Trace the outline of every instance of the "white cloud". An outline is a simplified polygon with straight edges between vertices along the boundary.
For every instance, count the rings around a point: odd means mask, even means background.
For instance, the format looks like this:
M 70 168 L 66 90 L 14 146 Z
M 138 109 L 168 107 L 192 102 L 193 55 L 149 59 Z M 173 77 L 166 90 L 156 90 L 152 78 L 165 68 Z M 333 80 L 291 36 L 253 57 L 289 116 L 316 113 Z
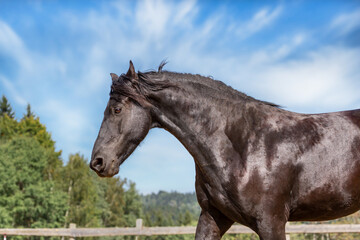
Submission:
M 17 90 L 15 86 L 5 77 L 0 75 L 0 82 L 2 82 L 2 85 L 5 86 L 6 90 L 10 93 L 12 98 L 16 101 L 16 103 L 24 107 L 25 105 L 26 107 L 27 102 L 21 95 Z
M 355 29 L 360 27 L 360 9 L 357 9 L 352 12 L 346 13 L 344 13 L 339 15 L 331 22 L 330 27 L 333 30 L 337 31 L 339 35 L 344 35 L 350 32 Z
M 32 64 L 26 53 L 26 49 L 21 38 L 18 36 L 8 24 L 0 20 L 0 52 L 8 57 L 10 57 L 14 59 L 20 66 L 20 67 L 28 70 L 32 68 Z
M 280 43 L 272 44 L 269 46 L 264 46 L 263 48 L 251 53 L 248 61 L 249 65 L 258 66 L 266 64 L 270 64 L 284 59 L 295 52 L 305 42 L 307 37 L 305 33 L 296 33 L 294 36 L 288 37 Z
M 241 23 L 240 25 L 236 26 L 238 36 L 241 38 L 246 38 L 260 31 L 271 24 L 279 17 L 283 10 L 283 6 L 277 6 L 277 7 L 271 10 L 268 8 L 263 8 L 256 12 L 251 19 L 246 22 Z
M 186 1 L 180 2 L 178 6 L 176 6 L 174 7 L 178 10 L 176 11 L 175 9 L 175 14 L 173 18 L 174 20 L 174 24 L 178 25 L 182 25 L 185 27 L 189 27 L 187 26 L 192 25 L 192 21 L 198 11 L 196 5 L 196 1 L 194 0 L 188 0 Z
M 360 62 L 360 49 L 351 49 L 339 47 L 326 47 L 308 52 L 304 58 L 294 59 L 279 63 L 273 62 L 266 65 L 259 66 L 256 72 L 254 68 L 250 69 L 255 75 L 253 84 L 258 90 L 260 94 L 280 104 L 291 108 L 302 109 L 313 111 L 340 110 L 352 105 L 360 100 L 358 93 L 354 87 L 354 83 L 360 76 L 358 69 Z
M 163 1 L 158 0 L 156 1 L 145 1 L 137 4 L 136 15 L 135 14 L 136 19 L 137 27 L 142 34 L 142 36 L 148 38 L 152 39 L 157 40 L 164 36 L 167 25 L 171 16 L 171 8 Z
M 2 52 L 5 51 L 15 50 L 19 48 L 22 48 L 23 44 L 21 40 L 15 32 L 4 22 L 0 20 L 0 48 Z

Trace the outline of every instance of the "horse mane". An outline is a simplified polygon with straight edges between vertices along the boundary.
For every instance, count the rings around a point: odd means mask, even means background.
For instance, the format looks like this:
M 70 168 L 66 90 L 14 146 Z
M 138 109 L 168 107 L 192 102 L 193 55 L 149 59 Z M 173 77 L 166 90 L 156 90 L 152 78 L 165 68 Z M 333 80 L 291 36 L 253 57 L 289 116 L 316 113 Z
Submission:
M 270 102 L 258 100 L 236 90 L 222 82 L 211 78 L 193 74 L 172 72 L 168 71 L 163 71 L 163 67 L 168 63 L 166 61 L 162 61 L 159 66 L 158 71 L 150 70 L 152 71 L 142 72 L 138 71 L 136 79 L 130 77 L 125 74 L 120 75 L 117 81 L 113 81 L 111 88 L 110 96 L 116 99 L 122 96 L 128 97 L 142 106 L 149 105 L 149 96 L 151 92 L 155 92 L 172 87 L 178 87 L 178 82 L 186 80 L 192 84 L 196 88 L 200 90 L 205 86 L 215 92 L 221 92 L 219 96 L 228 98 L 229 100 L 236 101 L 255 101 L 274 107 L 280 108 L 281 106 Z M 167 79 L 176 79 L 174 82 Z

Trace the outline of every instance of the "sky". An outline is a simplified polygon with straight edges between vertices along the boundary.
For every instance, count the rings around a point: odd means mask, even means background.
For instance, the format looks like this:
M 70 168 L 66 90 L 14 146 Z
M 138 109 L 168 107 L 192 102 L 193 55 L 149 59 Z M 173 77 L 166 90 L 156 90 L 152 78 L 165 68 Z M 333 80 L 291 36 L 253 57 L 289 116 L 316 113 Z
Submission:
M 145 71 L 157 68 L 162 60 L 167 59 L 165 70 L 211 76 L 253 97 L 279 104 L 286 110 L 304 113 L 320 113 L 360 108 L 360 1 L 319 1 L 248 1 L 164 1 L 160 0 L 138 1 L 104 1 L 86 0 L 80 1 L 54 0 L 40 1 L 0 0 L 0 95 L 7 96 L 19 120 L 25 112 L 27 103 L 31 104 L 33 110 L 50 132 L 58 150 L 62 150 L 62 160 L 67 162 L 69 154 L 81 153 L 89 160 L 94 142 L 97 136 L 109 95 L 111 80 L 109 72 L 120 74 L 127 71 L 130 58 L 134 63 L 136 70 Z M 137 149 L 120 168 L 119 176 L 135 182 L 139 192 L 144 194 L 160 191 L 194 192 L 195 167 L 193 159 L 182 145 L 169 133 L 160 129 L 153 129 Z

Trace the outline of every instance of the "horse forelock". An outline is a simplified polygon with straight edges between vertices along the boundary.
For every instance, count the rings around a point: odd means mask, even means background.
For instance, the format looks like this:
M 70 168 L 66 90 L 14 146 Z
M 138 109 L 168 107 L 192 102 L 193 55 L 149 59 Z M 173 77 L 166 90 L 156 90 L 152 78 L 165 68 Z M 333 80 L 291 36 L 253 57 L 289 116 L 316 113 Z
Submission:
M 137 73 L 137 78 L 132 78 L 124 74 L 119 77 L 117 81 L 113 81 L 111 88 L 110 97 L 116 100 L 120 100 L 121 97 L 128 97 L 137 103 L 143 106 L 149 103 L 148 99 L 151 92 L 159 91 L 169 87 L 174 86 L 169 81 L 154 77 L 150 77 L 151 73 L 157 73 L 152 71 L 153 72 L 148 72 L 144 73 L 140 72 Z M 166 63 L 165 62 L 160 65 L 159 72 Z

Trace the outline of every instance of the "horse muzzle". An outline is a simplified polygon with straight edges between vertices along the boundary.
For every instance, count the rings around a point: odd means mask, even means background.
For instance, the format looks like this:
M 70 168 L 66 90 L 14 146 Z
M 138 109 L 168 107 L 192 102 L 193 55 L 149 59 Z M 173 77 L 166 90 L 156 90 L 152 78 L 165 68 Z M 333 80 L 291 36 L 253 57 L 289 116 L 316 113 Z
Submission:
M 119 165 L 116 160 L 106 161 L 103 157 L 99 156 L 97 156 L 93 158 L 90 163 L 90 168 L 96 172 L 100 177 L 111 177 L 115 175 L 119 172 Z

